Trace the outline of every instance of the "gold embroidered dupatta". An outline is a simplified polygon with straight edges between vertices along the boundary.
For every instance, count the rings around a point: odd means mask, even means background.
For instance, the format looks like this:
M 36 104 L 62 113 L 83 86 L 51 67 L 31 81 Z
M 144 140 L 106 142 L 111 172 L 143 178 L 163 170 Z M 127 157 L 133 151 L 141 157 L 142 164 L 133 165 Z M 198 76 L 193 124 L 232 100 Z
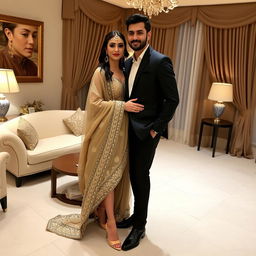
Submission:
M 127 115 L 124 111 L 124 85 L 114 77 L 112 82 L 106 82 L 104 71 L 97 68 L 93 76 L 87 100 L 86 111 L 85 133 L 78 166 L 79 184 L 80 189 L 83 195 L 81 214 L 74 214 L 63 216 L 59 215 L 48 221 L 47 230 L 66 237 L 77 239 L 81 239 L 85 231 L 89 216 L 105 198 L 109 192 L 115 190 L 115 200 L 114 209 L 117 221 L 129 216 L 129 192 L 128 151 L 128 119 Z

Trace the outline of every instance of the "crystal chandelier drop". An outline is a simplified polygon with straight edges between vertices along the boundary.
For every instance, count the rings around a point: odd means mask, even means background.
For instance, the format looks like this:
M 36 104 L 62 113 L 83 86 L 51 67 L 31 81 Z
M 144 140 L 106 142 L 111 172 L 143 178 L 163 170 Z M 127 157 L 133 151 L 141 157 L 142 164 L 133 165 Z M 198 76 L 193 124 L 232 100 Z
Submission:
M 144 14 L 149 16 L 150 19 L 152 16 L 153 15 L 157 15 L 162 12 L 167 13 L 170 11 L 168 10 L 173 10 L 178 5 L 178 1 L 176 0 L 126 0 L 127 4 L 132 7 L 136 9 L 143 10 Z

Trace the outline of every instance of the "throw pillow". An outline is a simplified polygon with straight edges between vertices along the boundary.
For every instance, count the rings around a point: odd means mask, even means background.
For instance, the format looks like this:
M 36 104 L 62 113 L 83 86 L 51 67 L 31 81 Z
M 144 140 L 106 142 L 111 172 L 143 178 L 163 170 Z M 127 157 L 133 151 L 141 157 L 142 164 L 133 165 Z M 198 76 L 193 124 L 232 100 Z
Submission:
M 25 145 L 27 149 L 32 150 L 34 150 L 38 142 L 38 139 L 39 137 L 34 127 L 25 119 L 21 117 L 20 117 L 17 129 L 17 133 Z
M 75 136 L 79 136 L 82 135 L 84 126 L 84 114 L 80 108 L 78 108 L 75 113 L 70 116 L 70 117 L 63 119 L 63 121 L 65 124 L 72 132 Z

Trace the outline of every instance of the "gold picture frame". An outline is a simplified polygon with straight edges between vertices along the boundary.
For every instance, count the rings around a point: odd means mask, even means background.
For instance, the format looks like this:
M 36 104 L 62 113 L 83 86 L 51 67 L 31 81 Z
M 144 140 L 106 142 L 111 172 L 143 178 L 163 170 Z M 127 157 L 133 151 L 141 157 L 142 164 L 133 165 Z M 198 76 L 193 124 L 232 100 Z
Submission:
M 43 82 L 43 42 L 44 22 L 28 19 L 4 15 L 0 14 L 0 68 L 8 68 L 13 69 L 16 76 L 17 82 Z M 27 51 L 25 57 L 22 54 L 22 49 L 19 53 L 14 47 L 21 41 L 17 41 L 17 35 L 24 38 L 32 38 L 30 42 L 30 46 L 26 46 L 22 45 L 23 49 Z M 15 27 L 13 30 L 6 28 L 7 25 Z M 9 39 L 9 34 L 11 30 L 11 37 L 13 38 Z M 32 33 L 30 30 L 31 27 Z

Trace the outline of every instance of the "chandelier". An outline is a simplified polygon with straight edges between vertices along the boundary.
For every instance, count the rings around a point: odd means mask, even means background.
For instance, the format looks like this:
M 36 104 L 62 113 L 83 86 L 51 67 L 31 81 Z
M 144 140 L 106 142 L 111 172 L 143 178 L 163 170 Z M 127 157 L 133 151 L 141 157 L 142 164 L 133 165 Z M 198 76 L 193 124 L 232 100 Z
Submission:
M 130 6 L 131 6 L 136 9 L 143 10 L 144 14 L 149 16 L 150 19 L 152 16 L 153 15 L 157 15 L 162 12 L 167 13 L 170 11 L 168 10 L 173 10 L 178 5 L 178 1 L 176 0 L 126 0 L 127 4 Z

